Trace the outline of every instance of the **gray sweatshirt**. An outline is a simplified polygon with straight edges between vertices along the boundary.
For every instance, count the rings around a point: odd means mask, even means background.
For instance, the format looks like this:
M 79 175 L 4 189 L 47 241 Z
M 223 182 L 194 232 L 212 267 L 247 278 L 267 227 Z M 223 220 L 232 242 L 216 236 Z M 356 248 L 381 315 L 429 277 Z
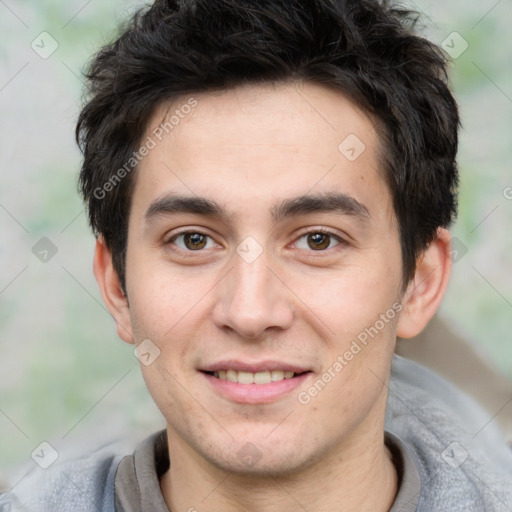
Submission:
M 399 475 L 401 486 L 391 512 L 512 512 L 512 451 L 493 421 L 493 415 L 484 411 L 472 400 L 443 379 L 420 365 L 395 355 L 393 362 L 386 419 L 387 442 L 392 440 L 394 451 L 401 453 L 401 459 L 408 461 L 402 468 L 408 474 Z M 161 454 L 167 451 L 162 446 L 163 433 L 158 433 L 143 442 L 131 456 L 115 453 L 106 448 L 73 460 L 58 462 L 45 471 L 37 467 L 19 481 L 11 491 L 0 496 L 0 512 L 96 512 L 167 511 L 158 486 L 158 471 L 155 467 L 156 446 L 160 445 Z M 121 499 L 131 503 L 120 509 L 120 490 L 124 481 L 130 491 Z

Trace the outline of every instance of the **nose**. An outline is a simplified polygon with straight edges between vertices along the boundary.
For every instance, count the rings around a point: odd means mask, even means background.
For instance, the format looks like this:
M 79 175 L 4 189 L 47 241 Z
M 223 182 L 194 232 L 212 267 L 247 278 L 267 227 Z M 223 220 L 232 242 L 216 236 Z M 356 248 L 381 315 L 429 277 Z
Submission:
M 233 256 L 233 269 L 217 284 L 213 320 L 220 329 L 236 331 L 242 338 L 259 338 L 269 329 L 286 329 L 291 326 L 293 319 L 293 310 L 290 291 L 282 280 L 270 267 L 265 251 L 254 261 L 246 261 L 237 254 Z

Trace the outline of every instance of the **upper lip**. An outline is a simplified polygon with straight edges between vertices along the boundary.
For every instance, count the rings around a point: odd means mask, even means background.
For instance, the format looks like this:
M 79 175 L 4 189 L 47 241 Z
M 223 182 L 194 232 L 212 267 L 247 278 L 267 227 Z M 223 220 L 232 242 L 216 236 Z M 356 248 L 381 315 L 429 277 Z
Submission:
M 291 371 L 295 373 L 301 373 L 310 371 L 308 368 L 280 361 L 272 360 L 249 363 L 236 360 L 224 360 L 204 366 L 200 370 L 206 372 L 215 372 L 221 370 L 229 370 L 242 371 L 254 373 L 277 370 L 287 371 Z

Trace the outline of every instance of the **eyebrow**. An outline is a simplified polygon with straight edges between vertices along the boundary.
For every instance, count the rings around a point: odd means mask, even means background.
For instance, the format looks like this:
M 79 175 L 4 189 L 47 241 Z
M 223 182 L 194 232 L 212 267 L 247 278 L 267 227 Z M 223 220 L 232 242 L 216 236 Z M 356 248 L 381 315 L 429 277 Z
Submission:
M 371 218 L 368 208 L 349 194 L 331 192 L 322 194 L 309 194 L 282 200 L 272 206 L 271 215 L 274 221 L 278 222 L 294 216 L 316 213 L 326 213 L 333 212 L 339 214 L 356 217 L 361 220 L 367 220 Z M 228 225 L 233 217 L 228 210 L 214 200 L 205 197 L 176 195 L 170 194 L 157 199 L 151 203 L 145 214 L 146 223 L 151 223 L 156 217 L 178 214 L 196 214 L 217 219 Z

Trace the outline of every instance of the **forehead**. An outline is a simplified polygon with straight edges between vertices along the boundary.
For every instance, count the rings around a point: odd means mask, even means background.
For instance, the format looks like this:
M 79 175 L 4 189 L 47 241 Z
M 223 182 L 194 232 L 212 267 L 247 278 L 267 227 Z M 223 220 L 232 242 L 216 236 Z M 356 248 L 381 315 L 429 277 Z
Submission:
M 137 173 L 134 201 L 148 203 L 170 191 L 203 197 L 220 197 L 220 202 L 232 204 L 230 210 L 243 209 L 247 201 L 259 199 L 260 208 L 275 203 L 275 199 L 301 196 L 311 192 L 322 193 L 340 192 L 351 195 L 362 204 L 370 203 L 368 209 L 376 209 L 375 214 L 389 215 L 390 196 L 379 169 L 379 140 L 372 119 L 340 93 L 323 86 L 306 82 L 301 84 L 287 83 L 242 86 L 232 89 L 180 97 L 156 110 L 148 125 L 144 140 L 152 139 L 154 146 L 140 164 Z

